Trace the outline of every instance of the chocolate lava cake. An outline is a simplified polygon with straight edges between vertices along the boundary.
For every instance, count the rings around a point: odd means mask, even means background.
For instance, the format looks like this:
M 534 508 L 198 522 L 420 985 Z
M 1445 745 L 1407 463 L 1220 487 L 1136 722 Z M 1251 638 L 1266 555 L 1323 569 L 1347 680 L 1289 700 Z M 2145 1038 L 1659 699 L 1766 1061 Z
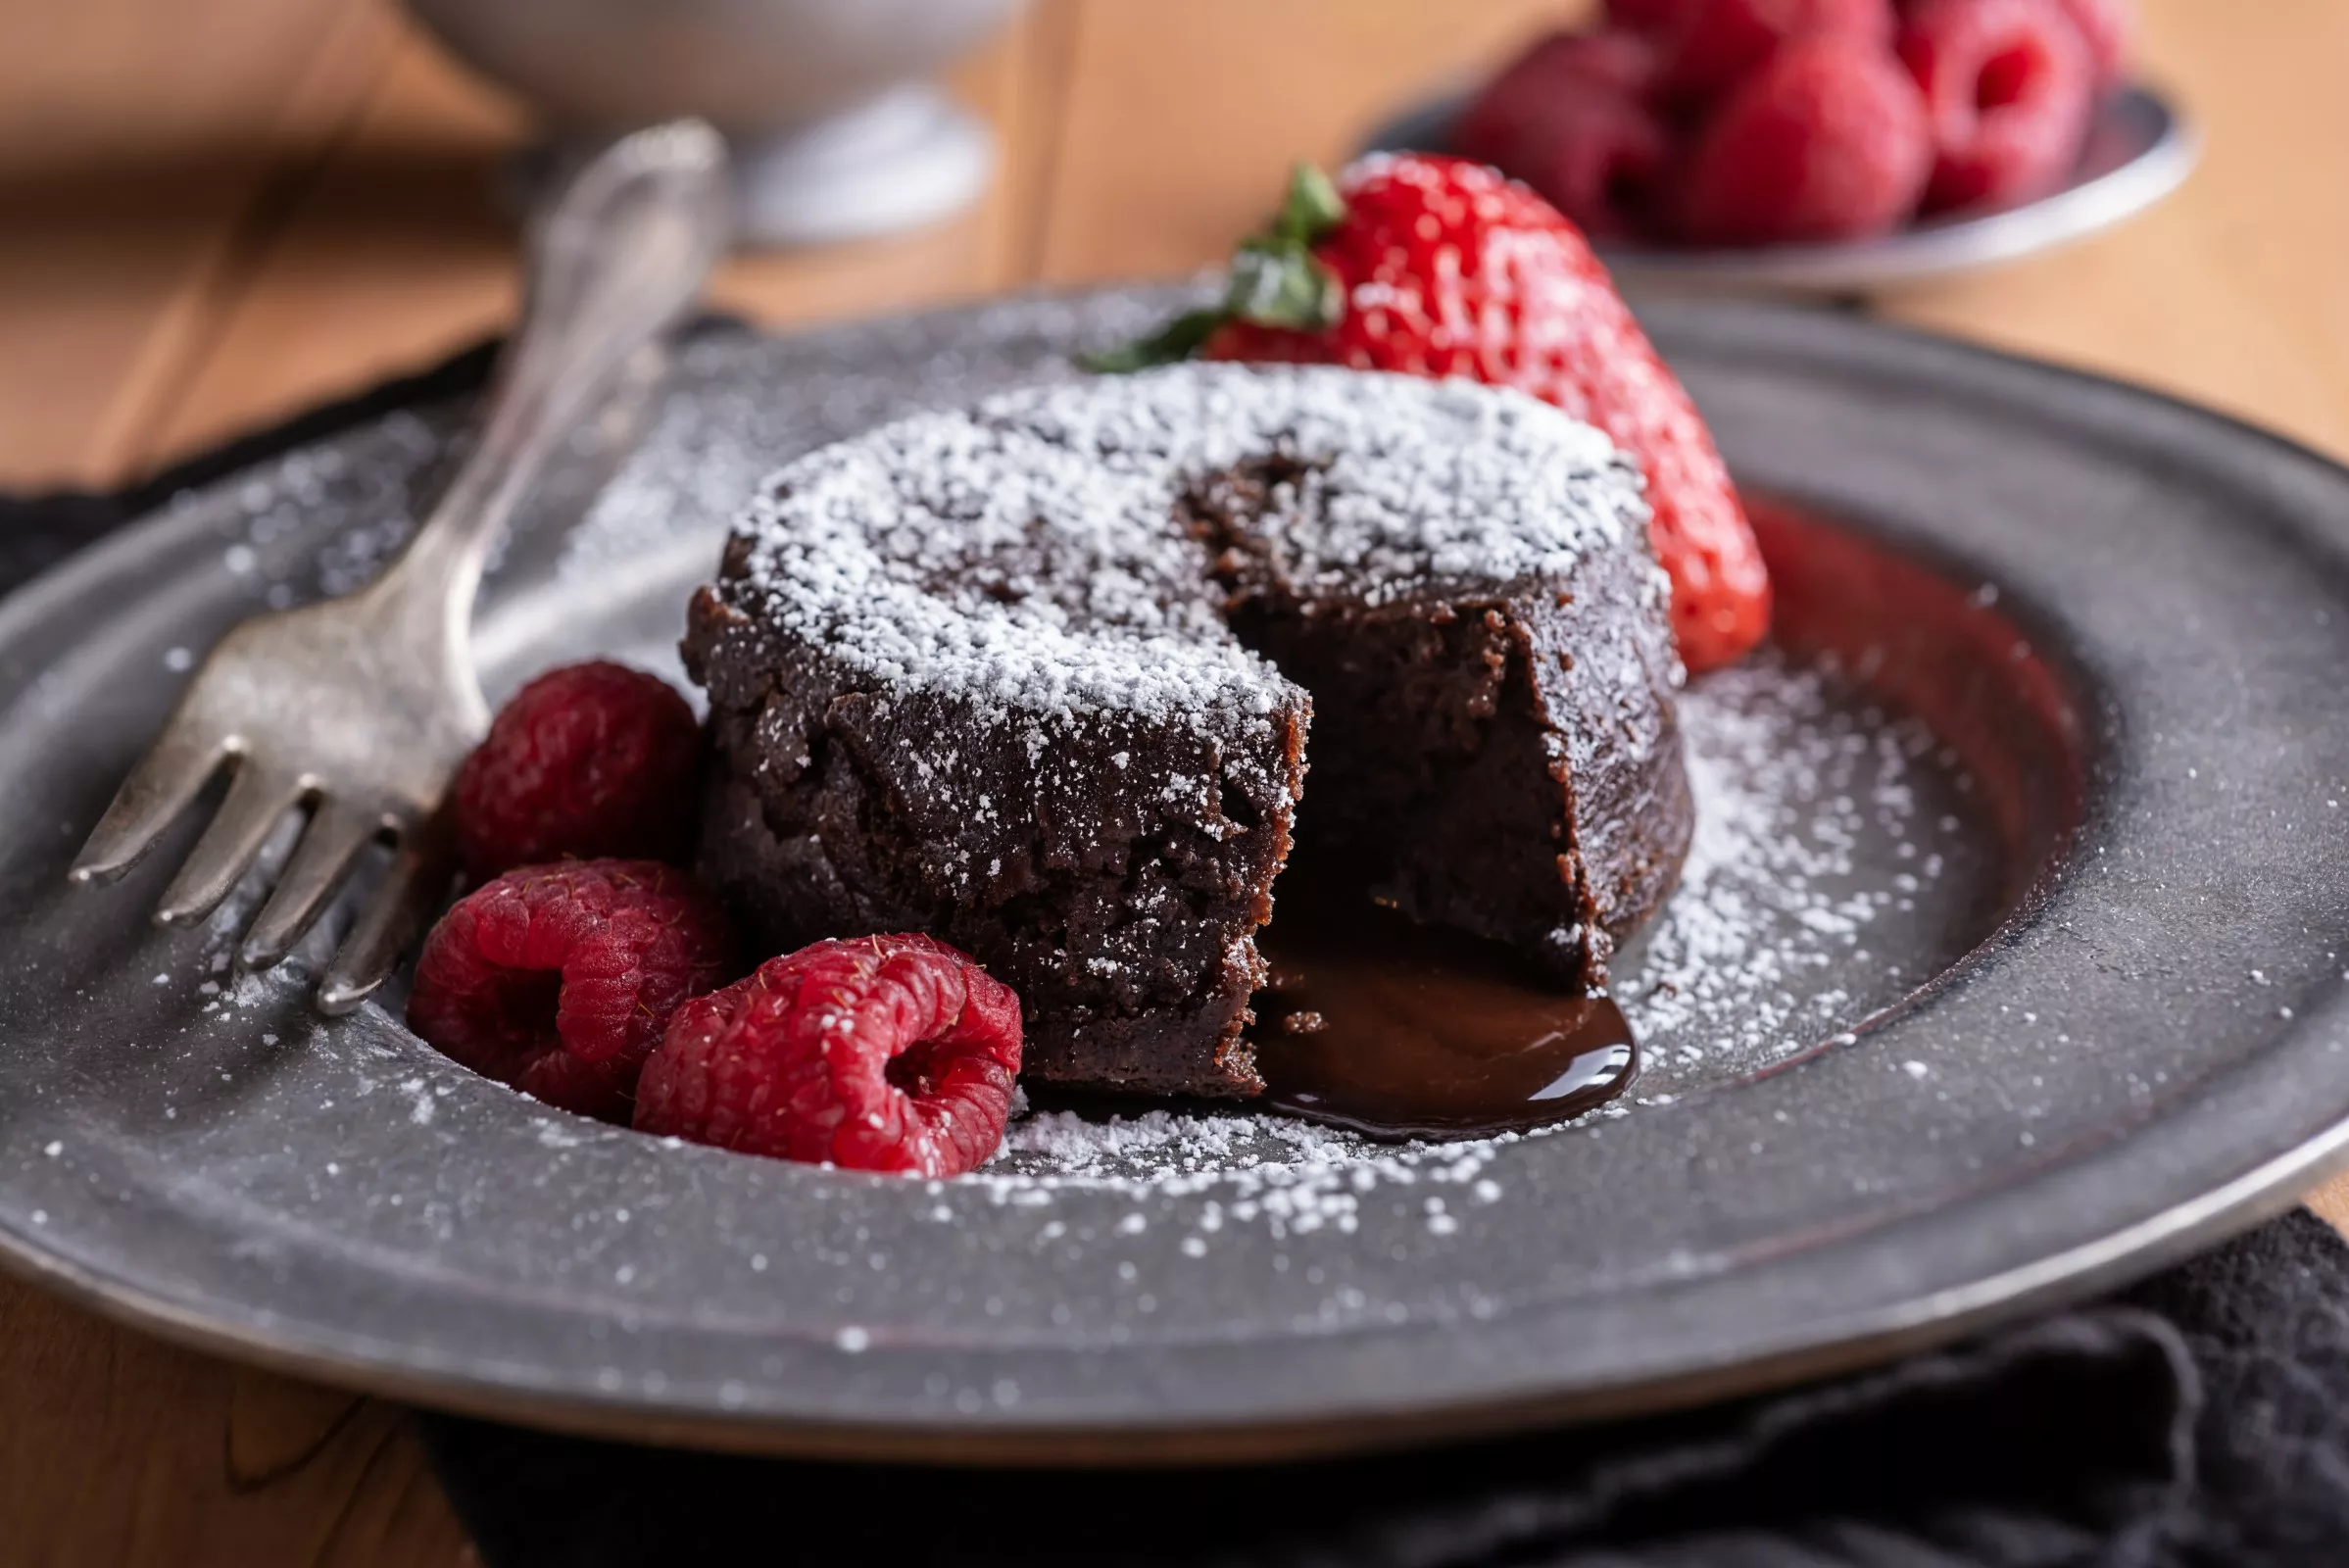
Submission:
M 1254 945 L 1282 874 L 1337 879 L 1410 915 L 1514 945 L 1562 985 L 1602 985 L 1611 945 L 1650 914 L 1675 880 L 1692 823 L 1672 695 L 1679 678 L 1636 468 L 1596 431 L 1513 391 L 1341 369 L 1197 364 L 1002 396 L 968 411 L 914 416 L 807 456 L 771 477 L 692 606 L 684 658 L 709 696 L 715 760 L 700 865 L 771 951 L 858 932 L 924 930 L 968 950 L 1024 999 L 1027 1078 L 1116 1091 L 1249 1096 L 1261 1088 L 1244 1031 L 1266 969 Z

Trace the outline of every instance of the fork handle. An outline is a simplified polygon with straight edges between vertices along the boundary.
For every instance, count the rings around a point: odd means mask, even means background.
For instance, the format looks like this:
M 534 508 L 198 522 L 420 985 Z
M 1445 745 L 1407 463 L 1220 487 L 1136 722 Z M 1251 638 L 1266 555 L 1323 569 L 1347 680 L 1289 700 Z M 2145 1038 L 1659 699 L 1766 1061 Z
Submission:
M 674 322 L 695 300 L 725 244 L 728 226 L 722 139 L 707 122 L 682 119 L 634 132 L 612 143 L 582 170 L 532 230 L 521 318 L 493 374 L 477 442 L 403 556 L 370 591 L 403 602 L 422 623 L 415 627 L 466 667 L 471 609 L 488 549 L 532 487 L 549 458 L 591 412 L 631 356 Z

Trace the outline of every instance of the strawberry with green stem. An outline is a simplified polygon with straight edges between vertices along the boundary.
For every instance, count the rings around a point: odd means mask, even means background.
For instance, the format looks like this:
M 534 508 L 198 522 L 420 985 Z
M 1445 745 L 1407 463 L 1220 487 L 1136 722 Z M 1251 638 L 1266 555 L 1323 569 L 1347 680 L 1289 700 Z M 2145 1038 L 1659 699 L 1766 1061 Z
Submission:
M 1673 623 L 1683 659 L 1693 672 L 1731 663 L 1758 643 L 1767 631 L 1771 592 L 1760 554 L 1717 449 L 1689 398 L 1656 354 L 1580 231 L 1537 194 L 1485 167 L 1457 159 L 1405 154 L 1363 159 L 1334 182 L 1311 167 L 1299 167 L 1273 225 L 1241 244 L 1220 302 L 1177 318 L 1156 334 L 1089 362 L 1098 370 L 1130 370 L 1190 358 L 1346 365 L 1359 369 L 1467 378 L 1525 390 L 1598 427 L 1640 463 L 1647 476 L 1651 542 L 1673 584 Z
M 1086 368 L 1108 373 L 1127 372 L 1197 357 L 1225 323 L 1240 320 L 1316 331 L 1335 327 L 1345 318 L 1345 287 L 1337 273 L 1314 256 L 1312 246 L 1344 223 L 1347 214 L 1346 202 L 1326 173 L 1310 164 L 1297 165 L 1281 208 L 1266 232 L 1244 239 L 1234 253 L 1221 302 L 1179 315 L 1156 333 L 1085 359 Z

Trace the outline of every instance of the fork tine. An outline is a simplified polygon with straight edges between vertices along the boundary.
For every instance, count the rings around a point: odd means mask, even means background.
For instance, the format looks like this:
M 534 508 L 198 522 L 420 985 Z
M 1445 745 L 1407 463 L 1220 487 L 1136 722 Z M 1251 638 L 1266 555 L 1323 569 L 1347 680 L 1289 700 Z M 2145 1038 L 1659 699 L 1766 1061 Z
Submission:
M 227 754 L 225 747 L 214 742 L 199 742 L 173 727 L 167 730 L 130 770 L 67 875 L 76 885 L 95 885 L 117 880 L 149 852 L 167 827 L 196 799 Z
M 292 858 L 247 935 L 239 956 L 247 969 L 266 969 L 278 963 L 301 938 L 337 890 L 360 853 L 387 824 L 382 812 L 368 813 L 329 797 L 318 803 Z
M 324 1013 L 335 1017 L 352 1011 L 383 984 L 403 953 L 439 905 L 455 874 L 455 858 L 444 828 L 436 821 L 403 844 L 391 872 L 326 970 L 318 992 L 318 1004 Z
M 223 804 L 164 896 L 155 917 L 169 926 L 190 924 L 205 917 L 227 896 L 287 811 L 298 805 L 305 790 L 298 779 L 248 758 L 241 760 Z

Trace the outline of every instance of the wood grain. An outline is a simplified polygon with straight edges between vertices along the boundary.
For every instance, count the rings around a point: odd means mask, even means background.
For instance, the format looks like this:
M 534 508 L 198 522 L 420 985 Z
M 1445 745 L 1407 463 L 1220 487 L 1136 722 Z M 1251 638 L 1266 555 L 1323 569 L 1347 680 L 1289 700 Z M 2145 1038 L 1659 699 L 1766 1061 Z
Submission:
M 382 12 L 315 0 L 246 0 L 180 7 L 150 0 L 79 0 L 73 5 L 10 4 L 0 18 L 0 486 L 108 483 L 141 462 L 142 440 L 203 356 L 219 298 L 250 262 L 251 224 L 334 143 L 376 68 Z
M 1549 0 L 1188 0 L 1175 26 L 1164 7 L 1095 0 L 1077 18 L 1059 164 L 1052 189 L 1039 275 L 1053 284 L 1181 274 L 1223 259 L 1236 236 L 1260 225 L 1277 200 L 1287 168 L 1300 156 L 1335 166 L 1384 114 L 1472 74 L 1546 24 L 1586 9 Z
M 439 56 L 384 0 L 0 0 L 0 487 L 107 482 L 437 355 L 503 323 L 514 306 L 514 241 L 496 187 L 502 160 L 527 133 L 517 108 Z M 1546 0 L 1036 0 L 1019 24 L 957 73 L 954 85 L 1003 132 L 1003 175 L 981 206 L 933 229 L 881 242 L 736 261 L 716 284 L 716 301 L 778 325 L 1014 288 L 1185 272 L 1212 262 L 1266 210 L 1294 157 L 1337 161 L 1380 115 L 1491 62 L 1531 32 L 1585 8 Z M 2257 26 L 2224 0 L 2146 0 L 2146 69 L 2181 95 L 2209 136 L 2206 167 L 2172 204 L 2115 235 L 1973 279 L 1910 289 L 1879 305 L 1890 318 L 2146 381 L 2349 454 L 2349 297 L 2338 260 L 2349 248 L 2349 99 L 2332 80 L 2349 53 L 2349 0 L 2260 0 Z M 161 1346 L 24 1286 L 0 1280 L 0 1568 L 30 1563 L 440 1565 L 470 1555 L 402 1414 L 385 1405 Z M 2317 1212 L 2349 1229 L 2348 1176 L 2311 1195 Z
M 2349 144 L 2349 96 L 2338 87 L 2338 67 L 2349 58 L 2349 5 L 2337 0 L 2260 0 L 2257 24 L 2223 0 L 2172 0 L 2145 5 L 2144 74 L 2173 88 L 2205 133 L 2205 162 L 2178 196 L 2139 220 L 2087 244 L 1963 280 L 1920 288 L 1882 303 L 1883 313 L 1908 322 L 2155 385 L 2278 429 L 2334 454 L 2349 454 L 2349 289 L 2343 286 L 2342 257 L 2349 252 L 2349 185 L 2341 156 Z
M 505 161 L 527 137 L 526 116 L 503 94 L 459 70 L 436 46 L 403 26 L 387 34 L 391 60 L 342 152 L 308 183 L 244 279 L 205 361 L 139 455 L 150 462 L 180 455 L 430 361 L 499 328 L 514 311 L 517 262 Z M 1039 166 L 1036 144 L 1053 125 L 1049 106 L 1026 89 L 1051 7 L 1015 26 L 955 73 L 951 85 L 1001 127 L 1005 145 L 1004 172 L 978 206 L 945 222 L 907 235 L 827 248 L 738 257 L 724 268 L 710 290 L 711 303 L 773 326 L 974 296 L 1018 283 L 1026 192 L 1020 176 Z
M 183 454 L 443 355 L 497 328 L 511 316 L 517 294 L 512 226 L 499 201 L 500 159 L 522 138 L 523 117 L 508 100 L 458 73 L 432 45 L 401 26 L 383 39 L 387 61 L 343 146 L 288 202 L 265 249 L 239 280 L 202 367 L 155 429 L 145 455 L 152 462 Z
M 469 1560 L 469 1545 L 425 1467 L 404 1413 L 393 1406 L 241 1368 L 123 1331 L 21 1284 L 0 1282 L 0 1564 L 316 1565 L 324 1568 L 459 1564 Z
M 2307 1196 L 2306 1203 L 2309 1207 L 2337 1230 L 2349 1235 L 2349 1172 L 2325 1183 Z

